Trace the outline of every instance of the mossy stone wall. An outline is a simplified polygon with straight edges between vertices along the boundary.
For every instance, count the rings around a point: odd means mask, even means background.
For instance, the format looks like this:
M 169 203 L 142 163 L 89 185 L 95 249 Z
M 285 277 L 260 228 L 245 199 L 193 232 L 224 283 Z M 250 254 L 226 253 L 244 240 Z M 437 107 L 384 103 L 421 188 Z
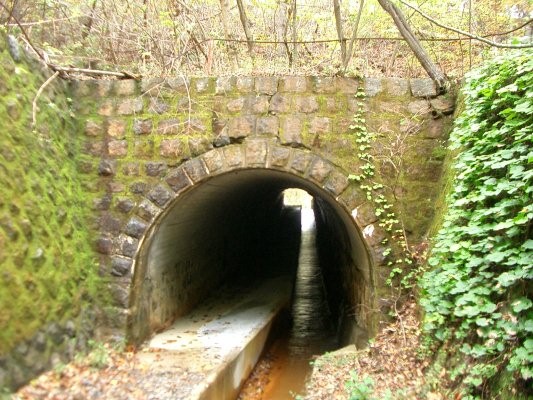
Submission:
M 37 100 L 36 122 L 33 127 L 33 102 L 39 88 L 50 75 L 11 40 L 2 34 L 0 38 L 0 276 L 0 387 L 16 387 L 53 364 L 66 360 L 83 347 L 94 331 L 94 300 L 105 286 L 98 276 L 97 261 L 91 243 L 94 236 L 88 216 L 90 197 L 83 189 L 78 178 L 77 161 L 79 150 L 78 122 L 72 118 L 68 86 L 59 79 L 53 81 Z

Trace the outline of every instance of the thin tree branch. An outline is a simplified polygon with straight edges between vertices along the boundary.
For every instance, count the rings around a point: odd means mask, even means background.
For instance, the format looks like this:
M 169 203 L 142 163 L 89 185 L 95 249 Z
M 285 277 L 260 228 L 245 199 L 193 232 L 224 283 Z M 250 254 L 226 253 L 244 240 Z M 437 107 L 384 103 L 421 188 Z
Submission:
M 492 41 L 480 36 L 475 35 L 459 29 L 449 26 L 439 22 L 414 6 L 411 5 L 403 0 L 399 0 L 401 3 L 415 11 L 423 17 L 438 26 L 444 29 L 449 30 L 462 35 L 479 41 L 498 48 L 529 48 L 533 47 L 533 44 L 515 45 L 505 44 L 499 43 Z M 532 22 L 530 20 L 528 23 Z
M 349 62 L 353 55 L 353 46 L 357 38 L 358 29 L 364 5 L 364 0 L 360 0 L 358 13 L 356 17 L 356 19 L 353 30 L 351 39 L 349 43 L 348 51 L 347 52 L 344 61 L 343 59 L 344 72 L 345 72 L 349 63 Z
M 38 90 L 32 104 L 32 128 L 35 128 L 37 121 L 36 122 L 37 106 L 37 102 L 39 98 L 44 90 L 60 73 L 59 71 L 55 71 L 55 73 L 48 78 L 41 86 Z

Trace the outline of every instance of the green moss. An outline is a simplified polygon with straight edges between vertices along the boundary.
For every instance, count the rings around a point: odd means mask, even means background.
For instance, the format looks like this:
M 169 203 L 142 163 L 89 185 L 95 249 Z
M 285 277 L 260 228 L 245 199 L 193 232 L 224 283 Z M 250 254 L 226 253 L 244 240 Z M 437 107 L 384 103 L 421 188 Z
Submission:
M 77 123 L 72 119 L 65 85 L 57 79 L 39 98 L 35 127 L 32 127 L 32 104 L 36 93 L 46 78 L 28 62 L 15 63 L 5 49 L 0 54 L 0 78 L 2 82 L 0 116 L 3 123 L 3 133 L 0 138 L 0 250 L 3 255 L 1 259 L 0 290 L 0 354 L 5 354 L 19 342 L 30 337 L 46 323 L 74 317 L 89 303 L 94 305 L 105 291 L 102 280 L 98 277 L 94 254 L 90 243 L 93 236 L 88 223 L 88 213 L 91 196 L 86 192 L 78 178 L 76 158 L 80 147 Z M 69 231 L 76 232 L 70 236 L 60 234 Z

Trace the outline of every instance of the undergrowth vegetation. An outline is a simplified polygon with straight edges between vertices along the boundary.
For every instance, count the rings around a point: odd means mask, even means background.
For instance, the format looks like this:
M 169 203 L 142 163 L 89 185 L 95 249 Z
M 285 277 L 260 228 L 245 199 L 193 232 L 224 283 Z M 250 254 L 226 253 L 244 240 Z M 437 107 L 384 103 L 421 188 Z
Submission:
M 533 214 L 532 188 L 533 170 L 533 51 L 522 51 L 508 54 L 471 73 L 463 90 L 465 109 L 458 119 L 450 139 L 451 146 L 459 151 L 454 163 L 453 189 L 447 200 L 448 207 L 441 227 L 434 240 L 434 245 L 429 261 L 430 269 L 420 280 L 422 295 L 421 303 L 425 311 L 424 323 L 427 350 L 440 349 L 449 354 L 443 368 L 450 384 L 450 389 L 463 399 L 490 398 L 526 398 L 531 392 L 533 373 L 533 304 L 531 299 L 533 271 L 533 241 L 531 237 Z M 505 380 L 507 388 L 502 389 Z

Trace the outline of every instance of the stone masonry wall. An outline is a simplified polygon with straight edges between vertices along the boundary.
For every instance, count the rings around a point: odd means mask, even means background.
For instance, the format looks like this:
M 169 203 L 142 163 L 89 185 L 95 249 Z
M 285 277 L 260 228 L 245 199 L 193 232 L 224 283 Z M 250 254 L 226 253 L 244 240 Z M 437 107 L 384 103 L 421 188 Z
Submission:
M 47 87 L 37 101 L 36 120 L 34 126 L 32 104 L 39 88 L 50 75 L 34 60 L 28 57 L 13 38 L 8 38 L 0 32 L 0 398 L 5 388 L 16 388 L 45 370 L 70 359 L 78 352 L 84 349 L 95 331 L 95 310 L 97 293 L 104 293 L 106 287 L 98 277 L 94 251 L 91 245 L 92 232 L 88 228 L 88 194 L 82 190 L 78 177 L 76 161 L 81 136 L 77 134 L 77 125 L 71 114 L 67 84 L 57 79 Z
M 290 76 L 286 77 L 243 77 L 148 79 L 138 82 L 131 80 L 114 81 L 90 80 L 73 82 L 76 113 L 84 125 L 86 159 L 81 166 L 89 189 L 96 197 L 92 207 L 98 218 L 99 237 L 96 244 L 100 257 L 102 274 L 112 277 L 112 289 L 117 306 L 114 320 L 117 327 L 124 327 L 128 309 L 132 267 L 142 237 L 154 219 L 179 190 L 203 178 L 219 165 L 243 167 L 262 167 L 265 162 L 254 165 L 243 159 L 249 154 L 268 158 L 267 165 L 276 157 L 290 159 L 290 170 L 305 176 L 314 172 L 307 167 L 316 164 L 313 157 L 336 166 L 348 174 L 358 174 L 361 163 L 358 157 L 359 145 L 349 127 L 356 108 L 356 93 L 359 86 L 364 85 L 366 96 L 366 123 L 376 139 L 371 150 L 383 180 L 394 195 L 395 205 L 404 221 L 411 244 L 422 241 L 432 217 L 432 204 L 436 196 L 447 134 L 451 121 L 454 99 L 438 95 L 430 79 L 364 79 Z M 373 235 L 368 244 L 375 248 L 376 260 L 381 260 L 379 242 L 383 235 L 375 223 L 378 219 L 371 204 L 367 202 L 358 207 L 357 223 Z M 336 196 L 343 192 L 348 184 L 341 179 L 331 191 Z M 390 271 L 382 270 L 378 282 L 384 282 Z

